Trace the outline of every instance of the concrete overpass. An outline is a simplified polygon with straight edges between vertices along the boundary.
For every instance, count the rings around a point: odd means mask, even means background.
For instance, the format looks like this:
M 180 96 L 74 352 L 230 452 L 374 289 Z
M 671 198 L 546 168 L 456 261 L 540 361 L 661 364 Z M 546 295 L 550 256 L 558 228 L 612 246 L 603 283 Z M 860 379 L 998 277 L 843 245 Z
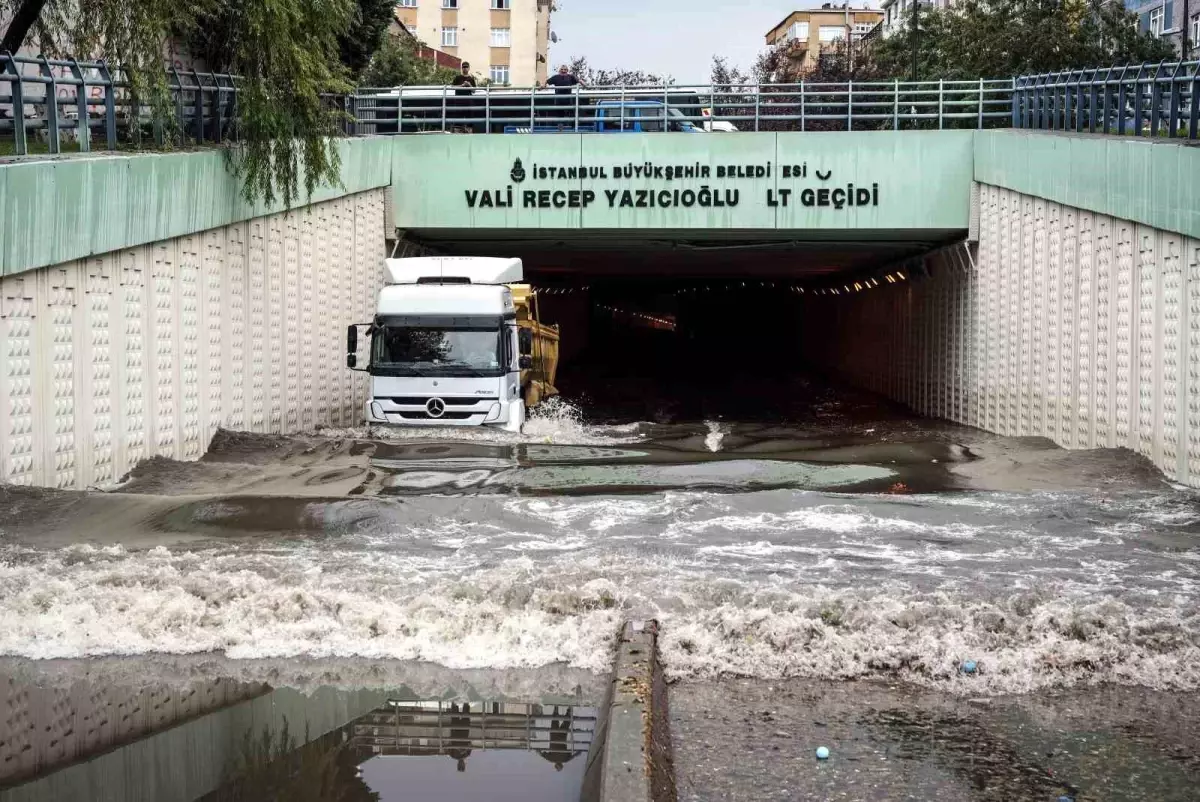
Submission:
M 1200 150 L 1183 142 L 1003 130 L 798 133 L 456 136 L 445 133 L 342 141 L 343 187 L 326 189 L 295 211 L 245 205 L 218 152 L 22 160 L 0 166 L 0 354 L 0 481 L 71 488 L 110 484 L 146 457 L 197 458 L 217 427 L 277 433 L 357 423 L 364 386 L 342 366 L 344 326 L 369 316 L 387 240 L 396 228 L 414 248 L 523 256 L 537 282 L 556 287 L 611 281 L 756 278 L 791 289 L 799 354 L 925 413 L 1007 434 L 1046 436 L 1067 447 L 1126 446 L 1147 455 L 1171 478 L 1200 487 Z

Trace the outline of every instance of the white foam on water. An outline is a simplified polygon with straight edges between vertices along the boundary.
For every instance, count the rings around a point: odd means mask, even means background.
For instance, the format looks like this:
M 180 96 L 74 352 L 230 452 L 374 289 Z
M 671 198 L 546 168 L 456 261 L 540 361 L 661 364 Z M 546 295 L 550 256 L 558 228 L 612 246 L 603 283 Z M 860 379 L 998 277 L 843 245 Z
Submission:
M 910 534 L 936 534 L 944 537 L 968 539 L 988 528 L 964 523 L 944 524 L 930 524 L 897 517 L 880 517 L 865 511 L 841 505 L 826 505 L 801 508 L 782 513 L 759 513 L 718 516 L 674 523 L 671 529 L 696 535 L 715 530 L 743 533 L 793 532 L 807 530 L 841 534 L 860 532 L 883 531 Z
M 1138 584 L 1117 561 L 1094 560 L 1066 569 L 1022 569 L 1023 590 L 998 590 L 971 580 L 970 571 L 933 588 L 910 581 L 910 572 L 931 572 L 954 556 L 944 549 L 903 549 L 886 541 L 834 536 L 826 545 L 791 544 L 760 538 L 716 549 L 703 545 L 659 551 L 624 544 L 599 548 L 600 534 L 581 525 L 557 537 L 543 533 L 500 533 L 504 545 L 485 551 L 472 549 L 461 523 L 451 523 L 440 538 L 455 551 L 414 552 L 352 549 L 335 541 L 139 551 L 81 546 L 55 550 L 0 546 L 0 653 L 35 658 L 218 652 L 240 659 L 300 656 L 431 661 L 450 668 L 512 668 L 562 663 L 596 672 L 608 668 L 618 625 L 629 615 L 653 615 L 663 623 L 663 658 L 673 678 L 729 676 L 826 678 L 897 677 L 975 696 L 1108 681 L 1172 689 L 1200 689 L 1200 609 L 1195 592 L 1122 591 L 1122 584 Z M 849 560 L 867 558 L 883 564 L 870 581 L 855 573 L 839 586 L 827 584 L 832 568 L 847 574 Z M 963 677 L 956 667 L 969 658 L 981 666 L 977 676 Z M 1180 562 L 1179 575 L 1194 578 L 1197 570 Z M 438 541 L 436 524 L 420 535 Z
M 718 422 L 710 421 L 706 421 L 708 432 L 705 438 L 705 445 L 709 451 L 715 453 L 720 451 L 722 441 L 725 435 Z

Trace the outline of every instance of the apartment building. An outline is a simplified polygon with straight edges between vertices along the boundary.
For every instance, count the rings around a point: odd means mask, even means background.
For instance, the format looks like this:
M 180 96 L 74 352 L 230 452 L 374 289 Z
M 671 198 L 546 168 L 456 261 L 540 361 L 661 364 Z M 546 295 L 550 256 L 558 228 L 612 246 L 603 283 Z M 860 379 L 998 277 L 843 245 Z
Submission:
M 883 17 L 881 32 L 885 36 L 889 35 L 909 23 L 909 18 L 913 7 L 918 0 L 883 0 L 880 7 Z M 951 5 L 953 0 L 919 0 L 920 5 L 922 9 L 945 8 Z
M 1184 0 L 1125 0 L 1125 7 L 1137 15 L 1139 30 L 1170 42 L 1178 53 L 1186 60 L 1200 57 L 1200 0 L 1189 0 L 1186 10 Z M 1186 27 L 1189 53 L 1183 54 L 1183 36 Z
M 476 78 L 503 85 L 528 86 L 544 82 L 547 76 L 552 0 L 397 0 L 396 17 L 408 31 L 431 47 L 469 63 Z
M 766 34 L 766 43 L 771 46 L 784 46 L 801 73 L 817 68 L 823 50 L 827 50 L 836 43 L 845 42 L 856 43 L 883 20 L 883 12 L 865 4 L 856 8 L 848 4 L 825 3 L 818 8 L 793 12 Z

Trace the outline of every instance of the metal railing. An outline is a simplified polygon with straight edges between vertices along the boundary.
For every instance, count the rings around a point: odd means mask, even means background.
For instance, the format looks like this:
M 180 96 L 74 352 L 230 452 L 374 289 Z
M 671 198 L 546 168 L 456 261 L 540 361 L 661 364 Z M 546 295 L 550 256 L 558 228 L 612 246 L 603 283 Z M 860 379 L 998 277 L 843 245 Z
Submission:
M 1013 92 L 1011 125 L 1016 128 L 1055 130 L 1137 136 L 1200 139 L 1200 61 L 1191 61 L 1090 69 L 1021 77 L 1016 79 Z
M 353 94 L 324 96 L 325 109 L 336 112 L 341 133 L 348 136 L 456 131 L 482 133 L 629 132 L 844 131 L 1006 127 L 1200 139 L 1200 61 L 1081 70 L 1000 80 L 810 83 L 728 86 L 688 85 L 581 88 L 566 92 L 545 88 L 479 87 L 464 95 L 456 86 L 361 88 Z M 0 155 L 92 150 L 93 143 L 108 150 L 144 144 L 192 144 L 229 141 L 237 137 L 237 81 L 233 76 L 169 68 L 167 75 L 174 116 L 166 121 L 135 100 L 125 74 L 105 63 L 0 55 Z
M 855 130 L 1007 126 L 1011 117 L 1013 79 L 965 81 L 803 83 L 744 86 L 685 85 L 582 88 L 567 92 L 535 87 L 483 87 L 468 92 L 448 86 L 358 89 L 350 113 L 357 133 L 412 133 L 455 130 L 488 133 L 650 131 L 704 131 Z
M 234 136 L 237 90 L 233 76 L 168 68 L 167 83 L 174 106 L 175 129 L 170 130 L 144 105 L 134 101 L 130 83 L 121 70 L 102 61 L 84 62 L 72 59 L 29 58 L 0 53 L 0 156 L 9 142 L 13 155 L 25 155 L 34 150 L 56 153 L 67 151 L 89 152 L 94 141 L 111 150 L 148 139 L 161 146 L 170 138 L 177 143 L 221 142 Z

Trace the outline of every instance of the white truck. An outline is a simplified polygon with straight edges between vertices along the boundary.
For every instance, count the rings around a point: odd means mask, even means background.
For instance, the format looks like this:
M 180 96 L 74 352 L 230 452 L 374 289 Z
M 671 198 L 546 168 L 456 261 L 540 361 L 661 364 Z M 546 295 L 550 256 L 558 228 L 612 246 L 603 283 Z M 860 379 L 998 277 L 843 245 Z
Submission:
M 370 395 L 365 407 L 366 423 L 418 426 L 492 426 L 518 432 L 525 421 L 526 406 L 554 393 L 553 375 L 557 360 L 557 327 L 543 326 L 537 321 L 520 259 L 477 257 L 422 257 L 386 260 L 387 282 L 380 292 L 375 317 L 371 323 L 350 325 L 347 338 L 347 367 L 370 373 Z M 369 361 L 365 368 L 358 367 L 358 330 L 365 327 L 370 338 Z

